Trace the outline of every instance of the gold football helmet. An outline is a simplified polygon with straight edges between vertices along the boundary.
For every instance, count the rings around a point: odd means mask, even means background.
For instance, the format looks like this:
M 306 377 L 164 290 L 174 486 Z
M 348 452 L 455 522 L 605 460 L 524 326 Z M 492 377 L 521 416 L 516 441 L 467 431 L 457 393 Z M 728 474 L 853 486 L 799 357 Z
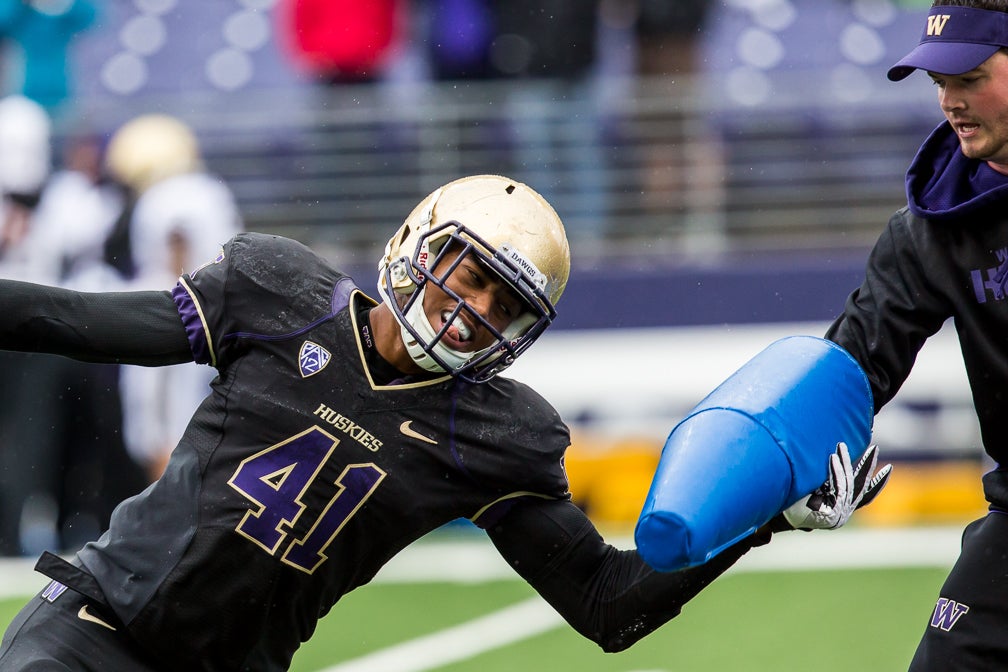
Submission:
M 400 324 L 403 340 L 413 360 L 425 370 L 450 374 L 474 382 L 485 382 L 507 367 L 542 334 L 556 316 L 555 307 L 567 283 L 570 266 L 570 252 L 562 222 L 550 204 L 529 186 L 502 176 L 478 175 L 459 179 L 439 188 L 419 203 L 388 243 L 379 264 L 378 288 Z M 487 320 L 444 284 L 457 262 L 439 275 L 433 271 L 447 250 L 460 250 L 459 259 L 469 254 L 494 273 L 522 300 L 525 309 L 502 331 L 495 329 Z M 463 311 L 495 337 L 494 344 L 475 352 L 460 352 L 441 342 L 454 319 Z M 434 283 L 458 303 L 443 327 L 436 331 L 422 309 L 426 283 Z
M 138 195 L 158 181 L 172 176 L 199 170 L 202 166 L 198 141 L 190 127 L 177 118 L 162 114 L 145 114 L 132 119 L 116 130 L 109 143 L 105 159 L 108 172 L 117 181 L 131 188 Z

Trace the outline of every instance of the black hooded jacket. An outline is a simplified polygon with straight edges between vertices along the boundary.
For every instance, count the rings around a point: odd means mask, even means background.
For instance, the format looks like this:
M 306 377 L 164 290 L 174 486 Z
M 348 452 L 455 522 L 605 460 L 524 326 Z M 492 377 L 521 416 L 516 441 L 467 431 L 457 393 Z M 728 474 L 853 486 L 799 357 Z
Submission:
M 1008 329 L 1008 177 L 996 172 L 984 162 L 966 158 L 960 150 L 958 140 L 950 124 L 942 123 L 925 141 L 906 174 L 908 205 L 895 213 L 870 254 L 863 284 L 849 296 L 843 313 L 825 335 L 849 351 L 866 370 L 872 387 L 876 412 L 893 397 L 909 374 L 921 346 L 951 318 L 958 335 L 985 448 L 998 466 L 984 477 L 985 496 L 997 508 L 1008 510 Z

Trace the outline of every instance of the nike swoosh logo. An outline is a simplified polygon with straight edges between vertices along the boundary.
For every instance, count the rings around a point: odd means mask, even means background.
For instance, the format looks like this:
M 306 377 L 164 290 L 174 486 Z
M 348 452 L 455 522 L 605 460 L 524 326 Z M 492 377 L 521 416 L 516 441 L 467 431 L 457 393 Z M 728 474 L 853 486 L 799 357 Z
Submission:
M 89 612 L 87 605 L 83 605 L 77 613 L 78 618 L 82 620 L 100 625 L 113 631 L 116 631 L 116 628 L 107 622 Z
M 437 445 L 437 441 L 430 438 L 414 430 L 410 426 L 413 421 L 405 421 L 400 426 L 400 431 L 403 435 L 420 440 L 429 444 Z

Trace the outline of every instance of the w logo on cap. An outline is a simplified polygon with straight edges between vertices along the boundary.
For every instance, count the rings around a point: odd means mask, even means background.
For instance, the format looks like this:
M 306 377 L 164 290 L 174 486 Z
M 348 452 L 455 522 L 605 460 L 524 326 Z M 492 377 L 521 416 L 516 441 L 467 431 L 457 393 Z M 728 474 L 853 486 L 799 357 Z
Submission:
M 299 366 L 302 377 L 306 378 L 319 372 L 325 368 L 331 359 L 331 353 L 318 344 L 311 341 L 305 341 L 302 345 L 299 354 Z
M 926 33 L 927 35 L 936 37 L 940 36 L 950 16 L 949 14 L 943 14 L 939 15 L 929 15 L 927 18 L 927 28 Z

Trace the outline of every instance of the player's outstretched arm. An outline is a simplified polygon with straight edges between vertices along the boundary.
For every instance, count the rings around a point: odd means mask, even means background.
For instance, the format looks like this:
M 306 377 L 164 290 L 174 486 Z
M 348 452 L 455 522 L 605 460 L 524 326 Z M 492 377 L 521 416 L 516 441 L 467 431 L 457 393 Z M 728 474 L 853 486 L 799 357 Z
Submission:
M 841 442 L 837 444 L 836 451 L 830 458 L 828 480 L 811 494 L 800 499 L 784 510 L 781 516 L 772 523 L 774 530 L 791 529 L 835 529 L 844 525 L 856 509 L 866 505 L 872 501 L 886 484 L 891 473 L 892 465 L 888 463 L 876 471 L 879 456 L 877 445 L 870 445 L 856 465 L 853 466 L 847 445 Z
M 673 572 L 658 572 L 646 564 L 635 550 L 621 550 L 607 544 L 583 512 L 570 501 L 530 500 L 517 502 L 509 513 L 487 531 L 496 547 L 513 568 L 525 579 L 561 614 L 573 628 L 608 652 L 624 650 L 680 613 L 682 606 L 731 566 L 751 548 L 769 541 L 769 530 L 764 530 L 730 547 L 703 565 Z
M 11 280 L 0 280 L 0 349 L 55 354 L 92 362 L 137 364 L 154 366 L 194 361 L 185 330 L 170 293 L 166 291 L 87 293 Z

